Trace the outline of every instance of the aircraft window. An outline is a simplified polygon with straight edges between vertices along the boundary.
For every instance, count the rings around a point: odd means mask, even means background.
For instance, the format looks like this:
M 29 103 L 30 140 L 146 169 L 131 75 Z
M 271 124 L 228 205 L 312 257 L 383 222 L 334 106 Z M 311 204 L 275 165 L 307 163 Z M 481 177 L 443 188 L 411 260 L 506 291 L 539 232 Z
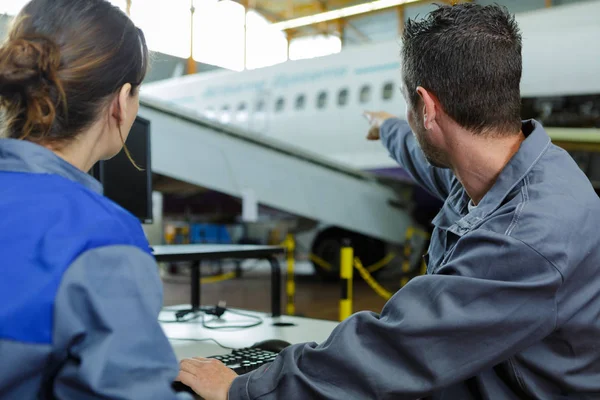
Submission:
M 255 110 L 255 111 L 260 112 L 264 111 L 265 108 L 265 104 L 264 100 L 260 100 L 256 103 Z
M 338 98 L 338 104 L 339 106 L 343 106 L 347 105 L 348 101 L 349 93 L 348 89 L 343 89 L 339 91 Z
M 323 92 L 320 92 L 317 98 L 317 108 L 322 109 L 326 107 L 327 99 L 327 94 L 325 91 L 321 91 Z
M 366 103 L 370 101 L 371 99 L 371 88 L 369 85 L 365 85 L 361 88 L 360 93 L 360 99 L 359 97 L 360 103 Z
M 238 105 L 236 116 L 237 120 L 241 121 L 245 121 L 248 117 L 247 106 L 245 102 L 243 102 Z
M 204 110 L 204 114 L 207 118 L 211 119 L 214 119 L 216 115 L 216 113 L 213 107 L 208 107 Z
M 276 101 L 275 110 L 277 112 L 282 112 L 285 106 L 285 99 L 282 97 L 281 97 Z
M 391 100 L 393 96 L 394 87 L 394 83 L 392 82 L 386 82 L 383 87 L 382 96 L 383 100 Z
M 229 105 L 224 105 L 221 110 L 220 121 L 224 123 L 228 123 L 230 121 L 231 117 L 230 113 L 230 109 Z
M 297 96 L 295 106 L 296 110 L 299 110 L 304 109 L 305 105 L 305 95 L 303 94 Z

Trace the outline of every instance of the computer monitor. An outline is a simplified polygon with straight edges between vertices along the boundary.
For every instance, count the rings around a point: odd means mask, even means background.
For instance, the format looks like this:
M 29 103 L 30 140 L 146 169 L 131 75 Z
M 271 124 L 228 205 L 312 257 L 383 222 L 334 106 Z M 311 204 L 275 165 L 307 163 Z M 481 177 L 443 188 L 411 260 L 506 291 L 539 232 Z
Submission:
M 143 223 L 153 223 L 152 208 L 152 179 L 150 133 L 150 121 L 138 116 L 133 125 L 126 141 L 126 145 L 134 161 L 142 170 L 137 169 L 128 158 L 124 150 L 111 159 L 99 162 L 93 167 L 91 174 L 103 184 L 104 190 L 104 195 L 114 201 L 137 217 Z

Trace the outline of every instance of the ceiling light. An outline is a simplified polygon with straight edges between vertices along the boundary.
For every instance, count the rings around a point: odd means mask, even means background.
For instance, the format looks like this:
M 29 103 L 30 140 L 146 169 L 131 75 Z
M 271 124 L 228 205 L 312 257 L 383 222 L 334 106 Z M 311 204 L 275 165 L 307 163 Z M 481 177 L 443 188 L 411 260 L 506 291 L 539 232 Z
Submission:
M 325 12 L 313 15 L 293 19 L 272 24 L 271 27 L 281 31 L 300 27 L 312 25 L 328 21 L 336 20 L 370 12 L 417 2 L 419 0 L 377 0 L 371 2 Z

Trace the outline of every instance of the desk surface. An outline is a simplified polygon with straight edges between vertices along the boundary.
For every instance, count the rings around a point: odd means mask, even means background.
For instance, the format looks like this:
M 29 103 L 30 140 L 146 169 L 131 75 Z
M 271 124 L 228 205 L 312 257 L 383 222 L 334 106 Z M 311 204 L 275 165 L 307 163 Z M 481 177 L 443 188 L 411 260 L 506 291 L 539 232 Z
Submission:
M 243 312 L 263 318 L 263 323 L 255 327 L 243 329 L 235 329 L 213 330 L 202 327 L 202 318 L 188 322 L 174 323 L 161 323 L 162 327 L 173 347 L 178 359 L 198 356 L 203 357 L 230 353 L 230 350 L 219 347 L 216 343 L 209 341 L 193 341 L 180 339 L 214 339 L 224 346 L 234 348 L 247 347 L 264 340 L 273 339 L 280 339 L 291 343 L 312 342 L 320 343 L 327 339 L 338 323 L 333 321 L 287 316 L 272 318 L 268 314 L 248 311 Z M 224 325 L 239 324 L 247 324 L 255 321 L 250 318 L 226 312 L 222 317 Z M 174 318 L 174 311 L 162 311 L 159 320 L 170 320 Z M 273 326 L 276 322 L 290 323 L 294 326 Z M 186 305 L 181 306 L 182 310 L 190 307 Z
M 234 258 L 265 258 L 285 253 L 285 248 L 278 246 L 242 245 L 196 244 L 198 245 L 161 245 L 153 246 L 153 254 L 158 261 L 193 261 L 213 259 Z

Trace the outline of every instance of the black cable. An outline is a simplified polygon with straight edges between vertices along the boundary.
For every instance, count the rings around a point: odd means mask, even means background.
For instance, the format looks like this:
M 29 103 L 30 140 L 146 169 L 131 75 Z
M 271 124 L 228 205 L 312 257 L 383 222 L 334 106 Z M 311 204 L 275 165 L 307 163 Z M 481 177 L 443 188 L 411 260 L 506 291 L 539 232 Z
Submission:
M 215 330 L 224 329 L 245 329 L 255 327 L 260 325 L 264 322 L 261 317 L 226 308 L 225 302 L 220 302 L 216 307 L 203 307 L 198 310 L 172 308 L 163 308 L 163 311 L 170 311 L 175 312 L 175 319 L 171 320 L 159 320 L 160 323 L 183 323 L 190 322 L 202 317 L 202 326 L 207 329 Z M 227 312 L 256 320 L 256 322 L 244 325 L 222 325 L 216 326 L 207 324 L 212 321 L 221 320 L 221 316 L 226 312 Z M 206 315 L 215 315 L 216 317 L 206 322 Z M 185 316 L 190 314 L 194 314 L 189 318 L 184 318 Z
M 242 316 L 244 316 L 250 318 L 257 319 L 261 321 L 262 321 L 262 318 L 258 316 L 253 315 L 230 309 L 225 310 L 230 313 L 235 314 Z
M 191 338 L 176 338 L 168 337 L 169 340 L 173 340 L 190 341 L 199 342 L 210 341 L 215 343 L 220 347 L 227 350 L 236 350 L 237 348 L 228 347 L 223 345 L 216 340 L 212 338 L 205 338 L 201 339 Z
M 183 323 L 193 321 L 197 319 L 202 315 L 204 314 L 204 312 L 200 310 L 196 311 L 190 310 L 186 310 L 184 311 L 188 311 L 184 316 L 180 317 L 175 316 L 177 317 L 175 319 L 171 320 L 163 320 L 159 319 L 158 321 L 161 323 Z M 190 315 L 188 314 L 193 314 L 192 317 L 188 318 L 184 318 L 185 315 Z
M 175 320 L 159 320 L 160 323 L 180 323 L 189 322 L 195 320 L 204 313 L 211 313 L 212 308 L 203 307 L 197 310 L 189 309 L 185 309 L 170 307 L 164 307 L 161 311 L 166 311 L 175 312 Z M 183 318 L 188 315 L 193 313 L 193 316 L 189 318 Z

